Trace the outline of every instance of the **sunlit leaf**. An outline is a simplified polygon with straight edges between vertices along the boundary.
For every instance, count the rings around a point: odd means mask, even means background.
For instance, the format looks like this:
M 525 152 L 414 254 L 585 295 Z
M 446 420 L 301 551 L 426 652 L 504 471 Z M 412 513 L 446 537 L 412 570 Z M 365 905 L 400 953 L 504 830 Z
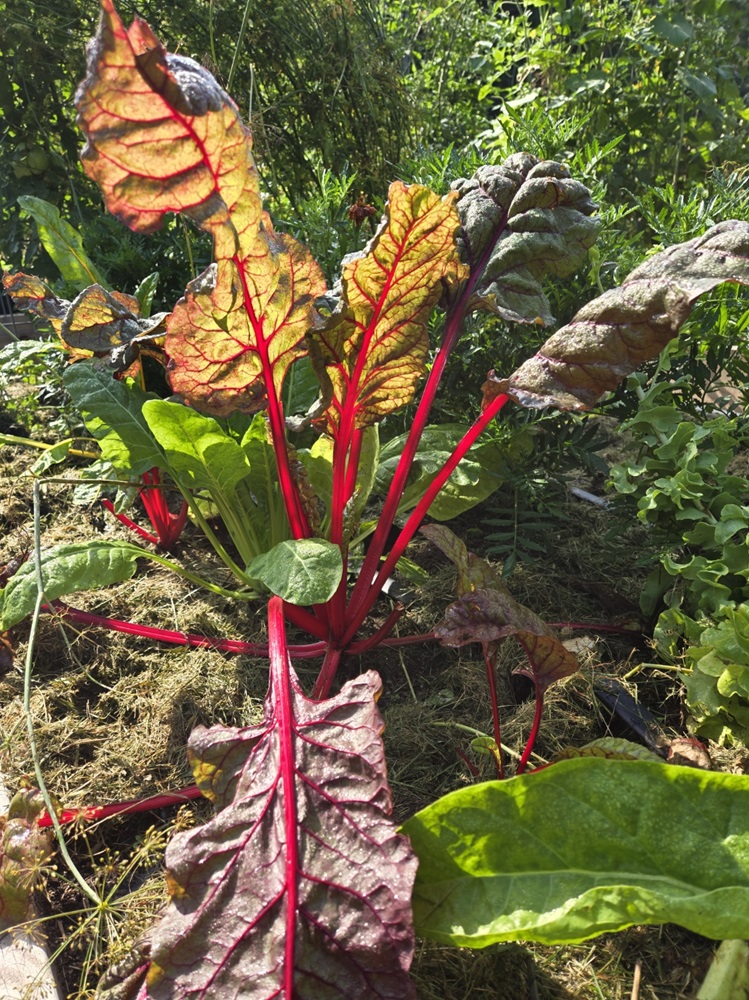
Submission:
M 492 373 L 485 387 L 485 403 L 504 392 L 523 405 L 532 407 L 555 406 L 565 409 L 582 410 L 591 407 L 605 391 L 614 389 L 623 378 L 660 352 L 677 333 L 690 314 L 698 297 L 727 282 L 749 285 L 749 223 L 731 219 L 716 225 L 699 237 L 656 254 L 630 274 L 621 286 L 607 292 L 583 306 L 570 323 L 551 336 L 537 353 L 508 378 L 497 378 Z
M 310 334 L 310 354 L 329 401 L 323 423 L 334 437 L 345 412 L 354 418 L 351 426 L 366 427 L 411 401 L 425 369 L 425 360 L 429 344 L 426 323 L 445 286 L 455 286 L 468 276 L 459 259 L 455 239 L 460 222 L 454 203 L 457 195 L 441 198 L 421 185 L 391 184 L 385 218 L 366 250 L 344 259 L 339 305 L 323 328 Z
M 213 236 L 216 263 L 192 283 L 170 318 L 166 343 L 173 389 L 205 411 L 221 415 L 238 409 L 249 413 L 264 407 L 269 380 L 277 395 L 289 364 L 304 353 L 303 337 L 314 321 L 314 300 L 325 291 L 323 275 L 307 251 L 289 236 L 275 234 L 262 210 L 257 173 L 251 153 L 251 140 L 234 103 L 202 66 L 187 57 L 168 54 L 145 22 L 137 18 L 126 30 L 110 1 L 104 0 L 99 32 L 89 49 L 88 74 L 76 97 L 79 121 L 88 139 L 83 155 L 84 167 L 102 189 L 108 208 L 133 229 L 145 233 L 161 226 L 165 213 L 182 212 Z
M 44 803 L 38 790 L 19 791 L 10 802 L 7 816 L 0 816 L 0 932 L 31 917 L 31 893 L 39 884 L 43 865 L 52 855 L 54 836 L 53 831 L 40 829 L 35 821 L 44 808 Z
M 90 284 L 106 285 L 105 280 L 86 253 L 81 236 L 69 223 L 62 219 L 58 208 L 43 199 L 30 195 L 21 195 L 17 200 L 23 210 L 34 218 L 40 240 L 65 280 L 81 290 Z

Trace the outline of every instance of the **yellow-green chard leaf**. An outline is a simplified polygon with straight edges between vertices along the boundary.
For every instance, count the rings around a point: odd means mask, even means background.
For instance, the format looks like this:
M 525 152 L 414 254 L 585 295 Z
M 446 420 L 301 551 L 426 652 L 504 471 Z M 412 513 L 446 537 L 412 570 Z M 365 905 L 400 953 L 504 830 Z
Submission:
M 414 916 L 417 934 L 443 943 L 480 948 L 502 941 L 529 940 L 550 944 L 572 943 L 637 924 L 675 923 L 714 939 L 749 937 L 749 781 L 746 777 L 636 760 L 628 761 L 585 758 L 562 762 L 537 773 L 473 786 L 450 793 L 413 817 L 404 826 L 420 862 L 414 896 Z

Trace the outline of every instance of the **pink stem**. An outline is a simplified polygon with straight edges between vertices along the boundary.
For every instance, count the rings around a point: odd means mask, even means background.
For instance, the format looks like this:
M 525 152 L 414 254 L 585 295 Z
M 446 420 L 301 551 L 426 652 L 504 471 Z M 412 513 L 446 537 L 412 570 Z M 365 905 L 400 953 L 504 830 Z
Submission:
M 260 657 L 268 657 L 268 645 L 247 643 L 239 640 L 207 637 L 133 623 L 92 614 L 69 606 L 59 601 L 54 601 L 52 606 L 48 605 L 42 609 L 48 612 L 61 614 L 68 620 L 78 624 L 95 626 L 156 641 L 191 647 L 213 648 L 223 652 L 234 653 Z M 289 653 L 296 658 L 305 659 L 323 656 L 327 648 L 327 642 L 321 641 L 313 644 L 289 646 Z
M 464 436 L 451 456 L 438 473 L 411 514 L 368 591 L 360 590 L 358 600 L 355 587 L 347 612 L 349 626 L 341 641 L 341 645 L 345 647 L 351 640 L 369 612 L 383 586 L 417 530 L 433 501 L 462 459 L 510 398 L 500 393 L 484 410 Z M 356 586 L 364 579 L 366 558 Z
M 101 502 L 103 507 L 115 516 L 118 521 L 150 543 L 155 545 L 159 545 L 159 539 L 141 527 L 124 514 L 115 511 L 113 503 L 107 499 L 102 499 Z
M 544 690 L 536 683 L 536 699 L 535 712 L 531 730 L 529 737 L 517 767 L 516 774 L 519 775 L 524 772 L 530 758 L 540 726 L 544 702 Z
M 328 696 L 334 678 L 341 660 L 343 651 L 340 647 L 329 645 L 319 674 L 312 692 L 312 698 L 318 700 L 322 700 Z
M 486 643 L 482 643 L 482 648 L 486 669 L 489 688 L 493 722 L 493 732 L 496 749 L 495 762 L 499 779 L 504 780 L 504 770 L 502 756 L 501 731 L 496 682 L 496 653 L 492 657 L 488 651 Z
M 58 815 L 58 820 L 62 825 L 79 820 L 90 822 L 104 819 L 123 813 L 136 813 L 171 807 L 175 805 L 182 805 L 186 801 L 201 798 L 203 794 L 197 785 L 193 785 L 172 793 L 163 793 L 144 799 L 111 804 L 104 806 L 92 806 L 62 810 Z M 39 827 L 45 828 L 53 826 L 52 817 L 44 810 L 36 821 Z
M 405 610 L 404 606 L 399 604 L 392 611 L 382 626 L 367 638 L 351 644 L 345 651 L 349 654 L 359 654 L 364 653 L 377 646 L 384 643 L 387 637 L 395 625 L 401 618 Z M 420 641 L 423 637 L 418 637 Z

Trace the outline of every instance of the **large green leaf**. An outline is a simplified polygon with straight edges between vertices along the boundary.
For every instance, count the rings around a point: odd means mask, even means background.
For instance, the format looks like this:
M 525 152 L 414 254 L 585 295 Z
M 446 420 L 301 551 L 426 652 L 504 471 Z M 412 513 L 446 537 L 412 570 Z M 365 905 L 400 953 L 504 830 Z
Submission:
M 87 428 L 99 443 L 103 457 L 118 469 L 138 476 L 156 466 L 165 467 L 164 454 L 155 441 L 142 413 L 142 408 L 149 396 L 133 386 L 129 387 L 114 379 L 111 373 L 87 363 L 79 363 L 68 368 L 63 376 L 64 385 L 82 415 Z
M 255 558 L 247 568 L 248 576 L 263 583 L 274 594 L 295 605 L 309 605 L 327 602 L 337 590 L 343 571 L 341 552 L 338 546 L 321 539 L 284 540 L 269 551 Z
M 219 496 L 230 497 L 235 486 L 249 474 L 249 466 L 244 451 L 238 442 L 225 431 L 215 419 L 201 414 L 180 403 L 154 399 L 143 404 L 143 415 L 152 434 L 166 454 L 169 466 L 182 483 L 195 489 L 207 489 L 215 500 Z
M 414 896 L 414 916 L 417 933 L 436 941 L 481 948 L 500 941 L 531 940 L 546 943 L 570 943 L 637 924 L 673 922 L 711 938 L 749 938 L 749 781 L 748 777 L 647 762 L 585 758 L 562 762 L 539 773 L 463 788 L 440 799 L 404 824 L 420 862 Z
M 473 448 L 468 456 L 462 460 L 429 508 L 429 516 L 439 520 L 450 520 L 484 500 L 503 484 L 502 471 L 506 464 L 506 457 L 498 444 L 490 441 Z M 399 513 L 404 513 L 414 508 L 434 478 L 453 453 L 457 445 L 468 429 L 466 425 L 451 423 L 439 425 L 427 426 L 424 430 L 408 481 L 399 505 Z M 386 493 L 397 466 L 408 435 L 404 434 L 392 439 L 381 449 L 375 482 L 375 491 L 380 494 Z
M 57 546 L 42 552 L 42 579 L 46 598 L 50 601 L 75 592 L 102 588 L 133 577 L 137 567 L 137 559 L 145 554 L 140 548 L 126 542 L 94 540 Z M 33 612 L 37 597 L 36 564 L 34 558 L 25 562 L 0 593 L 0 632 L 11 627 Z
M 34 219 L 39 237 L 45 249 L 66 281 L 81 291 L 91 284 L 98 284 L 106 288 L 108 284 L 85 252 L 80 234 L 68 223 L 62 219 L 57 208 L 43 199 L 30 195 L 23 195 L 18 198 L 18 202 L 22 209 Z

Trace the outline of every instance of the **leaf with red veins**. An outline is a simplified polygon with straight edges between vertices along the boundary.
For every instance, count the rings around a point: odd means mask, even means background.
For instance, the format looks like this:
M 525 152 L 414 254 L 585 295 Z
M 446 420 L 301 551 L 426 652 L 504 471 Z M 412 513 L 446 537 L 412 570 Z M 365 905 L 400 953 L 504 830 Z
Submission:
M 463 542 L 446 526 L 433 524 L 421 527 L 420 531 L 455 564 L 458 572 L 456 587 L 459 599 L 446 609 L 444 622 L 434 630 L 444 645 L 458 646 L 480 641 L 493 653 L 497 644 L 509 636 L 514 636 L 525 651 L 532 669 L 518 668 L 517 672 L 531 677 L 543 691 L 552 683 L 577 671 L 579 663 L 573 653 L 566 649 L 543 620 L 530 609 L 516 601 L 500 577 L 489 563 L 467 550 Z
M 397 182 L 391 184 L 385 218 L 374 238 L 363 252 L 347 257 L 344 262 L 339 305 L 324 327 L 313 331 L 308 338 L 311 357 L 329 403 L 324 416 L 325 429 L 335 437 L 341 427 L 345 430 L 367 427 L 411 401 L 425 369 L 425 358 L 429 347 L 427 325 L 431 311 L 441 298 L 445 286 L 455 287 L 469 276 L 466 266 L 460 262 L 455 241 L 460 222 L 455 206 L 456 193 L 442 199 L 425 187 Z
M 32 313 L 49 323 L 59 336 L 65 315 L 70 303 L 58 297 L 37 277 L 19 272 L 14 274 L 6 274 L 3 278 L 4 287 L 18 309 Z
M 656 254 L 630 274 L 620 287 L 608 291 L 581 308 L 571 322 L 551 336 L 537 353 L 508 378 L 497 378 L 492 372 L 484 388 L 484 405 L 500 394 L 506 394 L 525 407 L 555 406 L 567 410 L 588 410 L 606 391 L 613 390 L 623 378 L 660 353 L 687 320 L 698 297 L 725 282 L 749 285 L 749 222 L 731 220 L 718 224 L 699 237 Z
M 211 233 L 229 254 L 239 246 L 239 234 L 247 227 L 255 234 L 262 214 L 249 132 L 242 123 L 236 107 L 207 70 L 187 57 L 168 54 L 145 22 L 138 18 L 126 30 L 110 0 L 102 0 L 102 12 L 97 34 L 89 45 L 87 75 L 75 96 L 79 124 L 88 139 L 81 157 L 87 173 L 101 187 L 108 209 L 134 230 L 148 233 L 160 227 L 167 212 L 182 212 Z
M 319 703 L 306 698 L 286 657 L 271 656 L 271 684 L 262 723 L 244 728 L 200 728 L 190 737 L 189 753 L 198 785 L 217 807 L 216 816 L 202 827 L 176 835 L 165 853 L 170 902 L 162 920 L 150 933 L 147 951 L 151 960 L 143 995 L 153 1000 L 177 997 L 306 1000 L 406 1000 L 415 996 L 407 974 L 414 947 L 410 902 L 417 863 L 406 838 L 399 834 L 392 820 L 381 735 L 383 724 L 375 703 L 382 683 L 373 671 L 346 683 L 338 696 Z
M 270 371 L 277 396 L 289 365 L 304 353 L 304 336 L 315 319 L 314 300 L 325 292 L 325 277 L 307 250 L 288 235 L 262 232 L 252 253 L 242 260 L 220 260 L 188 286 L 185 297 L 178 303 L 168 324 L 166 350 L 170 357 L 170 380 L 174 391 L 187 397 L 198 408 L 219 416 L 235 411 L 252 413 L 266 406 L 266 379 Z

